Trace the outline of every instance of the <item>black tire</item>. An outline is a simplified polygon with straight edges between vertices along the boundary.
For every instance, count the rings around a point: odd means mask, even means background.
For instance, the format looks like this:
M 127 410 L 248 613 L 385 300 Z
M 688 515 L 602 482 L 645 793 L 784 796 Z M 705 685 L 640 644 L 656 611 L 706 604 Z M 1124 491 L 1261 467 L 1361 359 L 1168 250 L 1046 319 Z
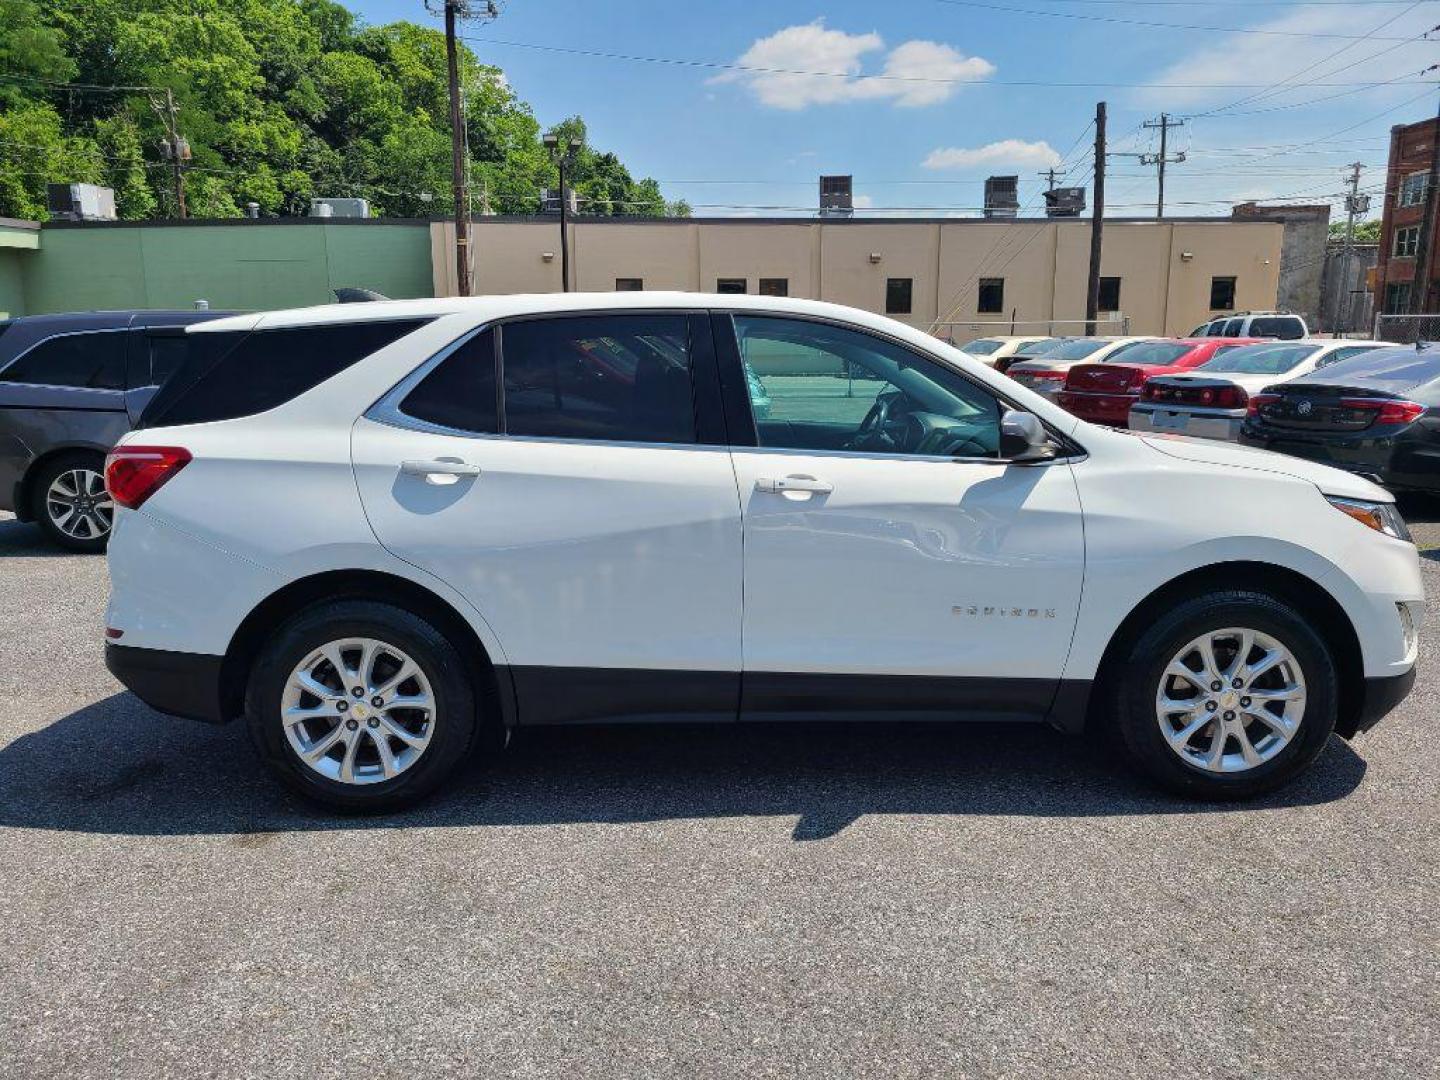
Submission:
M 376 601 L 344 600 L 303 610 L 276 630 L 262 649 L 248 681 L 245 704 L 248 731 L 258 752 L 290 789 L 331 809 L 346 813 L 389 813 L 409 807 L 433 793 L 469 754 L 481 724 L 471 674 L 454 645 L 429 622 L 404 609 Z M 414 763 L 391 779 L 355 785 L 324 776 L 304 763 L 286 736 L 281 717 L 281 702 L 291 674 L 306 657 L 326 643 L 349 637 L 376 639 L 403 650 L 418 665 L 429 683 L 436 703 L 429 742 Z
M 104 551 L 109 541 L 110 531 L 108 526 L 99 535 L 89 538 L 73 536 L 62 529 L 53 515 L 48 496 L 52 484 L 62 475 L 77 469 L 89 470 L 104 477 L 104 456 L 87 450 L 59 455 L 46 462 L 35 472 L 30 482 L 30 510 L 34 520 L 55 544 L 72 551 L 95 554 Z
M 1255 797 L 1286 785 L 1310 765 L 1324 747 L 1337 722 L 1338 684 L 1335 662 L 1327 644 L 1310 622 L 1289 604 L 1268 594 L 1243 589 L 1201 595 L 1174 605 L 1140 633 L 1106 673 L 1105 720 L 1121 752 L 1130 765 L 1163 788 L 1186 797 L 1210 800 L 1234 800 Z M 1234 773 L 1214 773 L 1183 760 L 1162 734 L 1156 712 L 1156 696 L 1166 666 L 1186 644 L 1206 633 L 1233 627 L 1250 628 L 1272 637 L 1287 648 L 1298 663 L 1305 682 L 1305 704 L 1298 728 L 1279 752 L 1255 767 Z

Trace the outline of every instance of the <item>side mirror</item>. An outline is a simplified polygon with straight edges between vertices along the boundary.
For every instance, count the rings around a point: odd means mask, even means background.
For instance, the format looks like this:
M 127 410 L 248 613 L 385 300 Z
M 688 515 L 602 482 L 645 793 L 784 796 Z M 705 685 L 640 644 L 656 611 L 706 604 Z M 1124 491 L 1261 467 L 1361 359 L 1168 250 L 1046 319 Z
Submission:
M 1055 457 L 1055 448 L 1050 441 L 1040 420 L 1032 414 L 1015 410 L 1006 410 L 1001 418 L 999 448 L 1000 458 L 1017 463 L 1049 461 Z

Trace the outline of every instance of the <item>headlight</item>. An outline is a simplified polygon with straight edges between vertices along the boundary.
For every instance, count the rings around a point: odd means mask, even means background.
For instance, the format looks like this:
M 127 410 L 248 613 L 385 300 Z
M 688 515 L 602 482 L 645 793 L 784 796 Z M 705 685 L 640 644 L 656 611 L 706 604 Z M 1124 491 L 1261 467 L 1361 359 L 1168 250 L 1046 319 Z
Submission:
M 1411 534 L 1394 504 L 1387 502 L 1372 502 L 1338 497 L 1326 496 L 1328 502 L 1343 513 L 1370 528 L 1406 542 L 1413 542 Z

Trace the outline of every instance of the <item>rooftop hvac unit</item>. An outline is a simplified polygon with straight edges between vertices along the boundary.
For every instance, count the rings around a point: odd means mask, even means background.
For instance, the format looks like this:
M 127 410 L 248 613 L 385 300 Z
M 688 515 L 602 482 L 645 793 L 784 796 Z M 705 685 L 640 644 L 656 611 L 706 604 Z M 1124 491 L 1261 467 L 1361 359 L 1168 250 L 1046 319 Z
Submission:
M 556 188 L 543 188 L 541 192 L 541 212 L 545 214 L 559 214 L 561 210 L 560 191 Z M 567 192 L 568 202 L 567 211 L 571 214 L 578 214 L 578 198 L 575 188 L 568 188 Z
M 370 205 L 368 200 L 363 198 L 322 198 L 311 200 L 310 216 L 328 218 L 368 218 L 370 214 Z
M 1044 193 L 1047 217 L 1079 217 L 1086 207 L 1086 189 L 1082 187 L 1058 187 Z
M 985 218 L 1015 218 L 1019 207 L 1018 196 L 1018 176 L 992 176 L 985 181 L 984 214 Z
M 85 183 L 47 183 L 47 207 L 52 219 L 79 221 L 116 221 L 114 193 L 112 188 Z
M 853 175 L 822 175 L 819 179 L 819 212 L 821 217 L 849 217 L 853 215 Z

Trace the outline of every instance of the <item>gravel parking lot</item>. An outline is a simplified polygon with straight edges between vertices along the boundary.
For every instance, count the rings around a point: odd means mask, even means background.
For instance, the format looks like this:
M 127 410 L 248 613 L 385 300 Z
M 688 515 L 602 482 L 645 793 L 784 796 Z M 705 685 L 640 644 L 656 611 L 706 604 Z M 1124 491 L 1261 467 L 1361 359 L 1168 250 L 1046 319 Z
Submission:
M 1429 616 L 1417 692 L 1381 726 L 1352 746 L 1336 740 L 1301 784 L 1260 804 L 1218 808 L 1179 804 L 1115 773 L 1100 751 L 1044 729 L 923 727 L 581 730 L 527 736 L 497 765 L 473 768 L 447 796 L 397 820 L 329 818 L 281 793 L 258 767 L 242 731 L 164 719 L 119 689 L 101 663 L 104 560 L 53 553 L 35 530 L 0 514 L 0 1075 L 7 1077 L 546 1076 L 1440 1076 L 1440 739 L 1436 739 L 1438 618 Z M 1424 547 L 1440 547 L 1437 506 L 1406 505 Z M 1440 596 L 1440 564 L 1426 560 L 1431 597 Z

